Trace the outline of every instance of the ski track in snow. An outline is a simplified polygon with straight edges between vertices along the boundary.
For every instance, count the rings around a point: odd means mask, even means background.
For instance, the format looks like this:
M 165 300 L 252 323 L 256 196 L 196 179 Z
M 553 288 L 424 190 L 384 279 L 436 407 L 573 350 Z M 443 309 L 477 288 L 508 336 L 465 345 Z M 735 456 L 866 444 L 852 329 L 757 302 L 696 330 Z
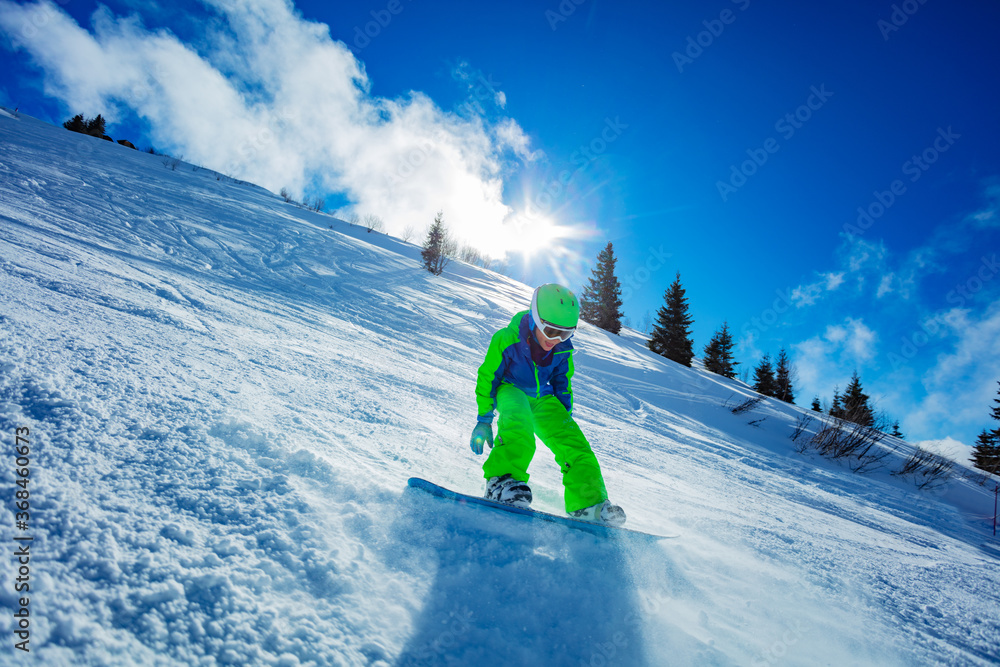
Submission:
M 0 523 L 0 541 L 13 545 L 13 428 L 29 425 L 32 435 L 31 649 L 38 664 L 474 665 L 496 662 L 562 665 L 991 664 L 1000 660 L 1000 547 L 988 530 L 993 496 L 964 479 L 929 492 L 884 471 L 857 476 L 841 465 L 794 452 L 789 436 L 801 409 L 765 400 L 752 417 L 768 418 L 756 427 L 724 406 L 751 394 L 743 385 L 653 356 L 633 331 L 616 338 L 585 325 L 577 336 L 576 415 L 599 455 L 610 491 L 637 530 L 682 535 L 653 545 L 606 540 L 405 491 L 405 478 L 418 475 L 470 494 L 482 489 L 481 462 L 466 445 L 475 415 L 473 380 L 492 333 L 527 305 L 530 287 L 455 261 L 437 278 L 420 269 L 418 247 L 289 205 L 265 190 L 181 162 L 174 170 L 163 159 L 6 113 L 0 115 L 0 430 L 5 454 L 0 489 L 8 515 Z M 562 511 L 561 481 L 550 453 L 539 445 L 531 476 L 538 509 Z M 8 563 L 1 591 L 3 656 L 13 655 L 13 611 L 18 604 Z

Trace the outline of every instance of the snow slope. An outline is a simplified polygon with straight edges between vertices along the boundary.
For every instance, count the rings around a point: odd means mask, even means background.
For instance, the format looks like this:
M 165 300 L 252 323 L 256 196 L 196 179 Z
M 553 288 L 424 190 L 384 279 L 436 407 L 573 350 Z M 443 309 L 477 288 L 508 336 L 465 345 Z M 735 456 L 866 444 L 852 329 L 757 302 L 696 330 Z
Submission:
M 752 415 L 732 416 L 724 403 L 750 395 L 742 385 L 653 356 L 634 332 L 617 337 L 584 325 L 577 337 L 577 416 L 602 462 L 609 490 L 638 530 L 682 535 L 653 545 L 611 540 L 449 503 L 404 489 L 407 476 L 422 476 L 471 494 L 482 489 L 481 462 L 466 445 L 475 415 L 472 383 L 491 334 L 527 303 L 531 288 L 493 273 L 455 262 L 438 278 L 420 269 L 418 248 L 299 208 L 258 187 L 5 112 L 0 115 L 0 432 L 2 440 L 0 540 L 12 554 L 15 536 L 32 535 L 30 649 L 37 664 L 480 665 L 502 660 L 529 665 L 991 664 L 1000 660 L 1000 547 L 991 533 L 993 494 L 963 479 L 929 492 L 885 471 L 866 475 L 794 450 L 788 437 L 801 409 L 767 401 Z M 14 530 L 14 430 L 31 428 L 30 528 Z M 547 450 L 540 446 L 531 473 L 538 508 L 561 511 L 560 475 Z M 3 661 L 15 655 L 16 570 L 5 556 L 0 594 Z

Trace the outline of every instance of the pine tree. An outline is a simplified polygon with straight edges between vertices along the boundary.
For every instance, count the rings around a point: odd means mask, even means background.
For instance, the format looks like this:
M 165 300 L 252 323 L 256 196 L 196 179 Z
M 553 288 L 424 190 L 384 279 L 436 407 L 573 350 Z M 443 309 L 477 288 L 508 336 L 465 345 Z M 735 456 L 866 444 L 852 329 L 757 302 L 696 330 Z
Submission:
M 703 349 L 703 362 L 705 369 L 711 372 L 719 374 L 719 369 L 721 365 L 721 352 L 717 331 Z
M 973 447 L 972 460 L 974 466 L 985 471 L 996 474 L 1000 474 L 1000 427 L 991 431 L 984 428 L 977 440 L 977 444 Z M 998 397 L 993 401 L 998 404 L 991 409 L 991 417 L 1000 421 L 1000 390 L 998 390 Z
M 998 398 L 994 399 L 994 401 L 997 405 L 991 409 L 991 417 L 996 420 L 1000 421 L 1000 389 L 998 389 Z M 1000 426 L 992 432 L 994 437 L 1000 445 Z M 998 381 L 998 385 L 1000 385 L 1000 381 Z
M 726 321 L 721 328 L 715 333 L 710 341 L 704 348 L 704 365 L 707 370 L 731 379 L 736 377 L 735 367 L 739 362 L 734 361 L 732 350 L 734 346 L 734 342 Z
M 829 413 L 830 416 L 838 418 L 844 418 L 844 413 L 841 396 L 839 392 L 839 386 L 836 385 L 833 398 Z
M 665 304 L 657 311 L 657 319 L 648 345 L 651 350 L 683 365 L 690 367 L 693 356 L 693 343 L 689 327 L 694 322 L 689 313 L 689 308 L 684 289 L 681 285 L 679 271 L 675 280 L 665 294 Z
M 80 133 L 86 133 L 87 129 L 87 125 L 83 115 L 81 114 L 77 114 L 70 120 L 63 123 L 64 128 L 68 129 L 68 130 Z
M 777 388 L 772 365 L 768 354 L 766 354 L 755 368 L 753 389 L 762 395 L 770 397 L 775 397 Z
M 106 123 L 101 114 L 96 115 L 98 116 L 86 122 L 86 133 L 99 138 L 104 136 L 106 134 L 105 129 Z
M 811 409 L 815 412 L 822 413 L 822 408 L 819 397 L 817 396 L 812 400 Z
M 449 261 L 448 252 L 449 244 L 448 232 L 443 220 L 443 212 L 439 211 L 428 231 L 421 254 L 425 269 L 435 275 L 440 275 Z
M 902 439 L 905 437 L 900 430 L 899 420 L 896 420 L 893 422 L 891 436 Z
M 995 434 L 983 429 L 978 438 L 975 446 L 973 447 L 971 461 L 975 467 L 990 473 L 996 474 L 1000 474 L 1000 444 Z
M 609 242 L 604 250 L 599 253 L 596 266 L 588 283 L 584 288 L 580 300 L 580 318 L 615 335 L 620 332 L 622 314 L 621 285 L 615 274 L 615 268 L 617 260 L 614 256 L 613 245 Z
M 874 414 L 869 403 L 869 396 L 864 393 L 857 371 L 855 370 L 842 398 L 844 419 L 866 427 L 874 425 Z
M 788 403 L 794 403 L 793 379 L 794 369 L 792 368 L 785 349 L 781 348 L 777 362 L 775 373 L 775 396 L 781 400 Z

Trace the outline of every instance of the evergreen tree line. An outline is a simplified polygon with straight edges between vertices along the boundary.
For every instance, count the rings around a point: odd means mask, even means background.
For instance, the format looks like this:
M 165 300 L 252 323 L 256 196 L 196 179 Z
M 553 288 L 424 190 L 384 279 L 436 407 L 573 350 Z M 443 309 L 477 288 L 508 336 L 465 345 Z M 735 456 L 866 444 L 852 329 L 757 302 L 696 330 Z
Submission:
M 754 370 L 754 378 L 753 389 L 762 395 L 777 398 L 788 403 L 794 403 L 794 370 L 785 348 L 781 348 L 776 363 L 772 364 L 769 354 L 765 354 Z
M 899 420 L 890 421 L 890 417 L 883 412 L 877 412 L 875 403 L 872 399 L 864 390 L 859 374 L 855 368 L 845 391 L 841 393 L 839 387 L 835 387 L 833 397 L 828 409 L 825 413 L 832 417 L 882 432 L 897 438 L 904 439 L 904 435 L 900 430 Z M 823 414 L 824 410 L 820 398 L 817 396 L 812 399 L 811 408 L 814 412 Z
M 106 122 L 101 113 L 90 119 L 86 119 L 83 114 L 78 114 L 63 123 L 63 127 L 71 131 L 92 136 L 114 142 L 112 138 L 106 134 Z M 127 147 L 135 149 L 135 145 L 130 141 L 122 139 L 116 142 Z M 147 152 L 157 154 L 151 147 Z
M 971 461 L 975 467 L 993 474 L 1000 474 L 1000 427 L 990 430 L 984 428 L 978 437 L 972 452 Z M 991 408 L 990 415 L 992 419 L 1000 421 L 1000 389 L 998 389 L 998 398 L 994 399 L 995 406 Z
M 83 114 L 77 114 L 71 119 L 63 123 L 64 128 L 76 132 L 100 138 L 106 135 L 105 127 L 107 123 L 100 113 L 95 117 L 91 119 L 85 119 Z
M 687 296 L 679 271 L 664 295 L 664 303 L 658 310 L 650 333 L 648 349 L 689 368 L 695 355 L 691 328 L 693 321 Z M 581 319 L 611 333 L 619 334 L 622 324 L 621 284 L 615 274 L 617 260 L 614 255 L 613 244 L 609 242 L 597 257 L 597 263 L 580 297 Z M 772 365 L 769 355 L 765 357 L 754 371 L 754 389 L 765 396 L 771 396 L 790 403 L 794 402 L 794 369 L 785 350 L 781 349 L 776 367 Z M 736 377 L 736 367 L 740 364 L 733 355 L 734 341 L 728 322 L 724 322 L 703 349 L 704 366 L 707 370 L 732 379 Z
M 694 344 L 691 333 L 693 321 L 686 292 L 679 271 L 664 295 L 664 303 L 658 310 L 651 329 L 648 347 L 654 352 L 690 368 L 694 355 Z M 581 319 L 612 333 L 620 333 L 622 316 L 621 286 L 615 274 L 617 260 L 614 255 L 613 244 L 609 243 L 598 255 L 596 266 L 581 296 Z M 752 388 L 761 395 L 791 403 L 795 401 L 796 372 L 786 349 L 782 348 L 773 362 L 770 354 L 765 354 L 752 371 Z M 887 431 L 889 420 L 884 414 L 876 414 L 872 400 L 864 391 L 856 369 L 843 395 L 836 387 L 829 414 L 836 418 Z M 738 362 L 733 355 L 734 339 L 727 321 L 723 323 L 703 349 L 704 369 L 731 379 L 736 379 Z M 894 421 L 890 435 L 901 438 L 899 422 Z M 812 403 L 813 411 L 824 412 L 817 396 Z

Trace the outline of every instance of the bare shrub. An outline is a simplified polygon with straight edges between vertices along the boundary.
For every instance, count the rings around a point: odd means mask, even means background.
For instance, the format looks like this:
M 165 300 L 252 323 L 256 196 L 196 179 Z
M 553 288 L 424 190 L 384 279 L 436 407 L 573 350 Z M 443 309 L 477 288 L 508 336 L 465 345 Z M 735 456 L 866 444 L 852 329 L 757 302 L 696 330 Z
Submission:
M 966 479 L 980 486 L 985 486 L 988 482 L 992 482 L 996 477 L 990 473 L 973 467 L 971 468 L 966 468 L 962 467 L 958 473 L 964 479 Z
M 462 245 L 458 252 L 458 258 L 462 261 L 466 262 L 470 264 L 479 265 L 483 258 L 483 253 L 476 248 L 470 245 Z
M 812 416 L 804 412 L 798 419 L 793 429 L 793 433 L 790 437 L 793 442 L 797 442 L 800 437 L 804 433 L 814 420 Z
M 509 275 L 510 271 L 510 266 L 507 260 L 499 260 L 491 258 L 488 266 L 484 267 L 492 271 L 505 275 Z
M 893 453 L 893 449 L 881 446 L 881 442 L 885 439 L 886 435 L 880 427 L 885 426 L 878 420 L 872 424 L 862 424 L 839 418 L 834 418 L 822 427 L 809 441 L 807 446 L 800 447 L 799 451 L 803 452 L 810 447 L 822 455 L 832 459 L 845 460 L 854 472 L 861 472 L 881 467 L 885 459 Z
M 457 249 L 457 258 L 467 263 L 487 269 L 492 269 L 498 262 L 482 251 L 470 245 L 466 244 Z
M 758 395 L 747 399 L 739 403 L 732 403 L 732 396 L 726 401 L 725 406 L 733 415 L 740 415 L 751 411 L 757 407 L 765 398 L 762 396 Z
M 306 209 L 317 212 L 321 212 L 325 206 L 325 199 L 318 196 L 314 199 L 310 199 L 309 197 L 305 197 L 301 205 Z
M 414 225 L 407 225 L 402 231 L 400 238 L 403 242 L 409 242 L 414 236 L 416 232 Z
M 916 451 L 907 459 L 899 470 L 893 473 L 897 475 L 912 475 L 918 488 L 933 488 L 948 481 L 952 476 L 955 464 L 950 459 L 930 451 L 917 447 Z
M 362 219 L 362 223 L 366 228 L 369 233 L 374 232 L 384 232 L 384 222 L 379 216 L 372 214 L 366 214 Z
M 291 203 L 293 200 L 290 194 L 288 193 L 287 188 L 283 187 L 280 191 L 280 195 L 286 203 Z

